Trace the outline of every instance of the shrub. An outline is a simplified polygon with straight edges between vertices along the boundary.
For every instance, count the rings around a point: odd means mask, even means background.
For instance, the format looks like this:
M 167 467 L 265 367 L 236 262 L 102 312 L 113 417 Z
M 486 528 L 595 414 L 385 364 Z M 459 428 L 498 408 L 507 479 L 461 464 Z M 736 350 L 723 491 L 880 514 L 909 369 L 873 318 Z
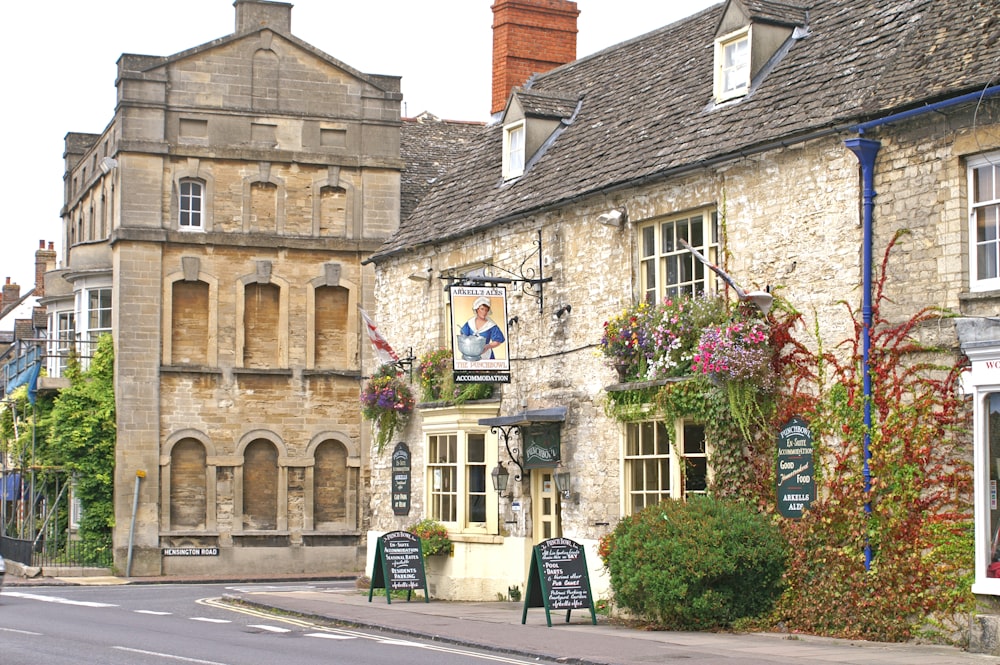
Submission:
M 759 514 L 740 504 L 722 501 L 706 496 L 693 496 L 686 502 L 668 501 L 652 506 L 622 520 L 599 547 L 609 574 L 616 603 L 659 628 L 689 630 L 710 629 L 729 626 L 738 619 L 757 616 L 770 611 L 782 591 L 782 581 L 787 558 L 787 547 L 779 529 L 767 516 Z
M 459 385 L 454 382 L 453 354 L 450 349 L 438 348 L 423 355 L 418 361 L 417 367 L 421 390 L 421 399 L 426 402 L 445 401 L 460 404 L 470 400 L 487 399 L 493 395 L 493 384 L 472 382 Z
M 440 523 L 432 519 L 427 518 L 418 522 L 407 529 L 411 533 L 417 535 L 421 540 L 421 549 L 424 557 L 438 554 L 450 553 L 452 545 L 446 528 Z

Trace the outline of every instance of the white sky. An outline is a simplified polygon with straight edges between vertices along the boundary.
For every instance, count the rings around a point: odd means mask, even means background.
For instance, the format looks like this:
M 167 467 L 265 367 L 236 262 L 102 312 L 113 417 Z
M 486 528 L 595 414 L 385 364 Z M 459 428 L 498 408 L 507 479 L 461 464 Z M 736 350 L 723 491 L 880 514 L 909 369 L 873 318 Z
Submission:
M 114 114 L 116 63 L 122 53 L 167 56 L 233 33 L 235 24 L 234 0 L 171 0 L 168 4 L 134 0 L 19 0 L 5 4 L 6 54 L 0 72 L 6 84 L 2 114 L 6 128 L 0 182 L 5 207 L 4 242 L 0 243 L 0 281 L 9 277 L 26 291 L 34 285 L 34 254 L 40 240 L 53 241 L 63 262 L 59 213 L 62 205 L 63 150 L 65 135 L 70 132 L 101 133 Z M 292 34 L 363 73 L 401 75 L 406 117 L 428 111 L 447 119 L 488 120 L 491 100 L 492 0 L 292 0 Z M 578 0 L 578 57 L 582 57 L 695 13 L 723 0 Z

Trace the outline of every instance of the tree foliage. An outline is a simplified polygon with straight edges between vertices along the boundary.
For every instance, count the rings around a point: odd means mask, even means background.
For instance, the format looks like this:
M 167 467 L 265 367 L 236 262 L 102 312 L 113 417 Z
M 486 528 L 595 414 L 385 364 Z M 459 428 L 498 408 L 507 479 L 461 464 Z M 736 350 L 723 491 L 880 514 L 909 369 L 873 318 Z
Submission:
M 111 335 L 103 335 L 99 341 L 88 369 L 82 372 L 72 362 L 67 373 L 72 385 L 62 391 L 56 399 L 52 410 L 49 443 L 52 460 L 70 473 L 75 479 L 74 490 L 83 507 L 79 533 L 86 546 L 93 548 L 110 548 L 112 529 L 114 525 L 114 477 L 116 426 L 115 404 L 113 383 L 114 353 Z

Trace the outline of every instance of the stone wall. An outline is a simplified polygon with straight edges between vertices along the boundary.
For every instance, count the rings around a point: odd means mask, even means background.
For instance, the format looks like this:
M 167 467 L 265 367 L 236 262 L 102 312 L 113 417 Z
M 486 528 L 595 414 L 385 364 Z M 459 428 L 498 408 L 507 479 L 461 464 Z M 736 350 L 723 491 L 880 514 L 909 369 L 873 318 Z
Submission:
M 484 263 L 500 267 L 493 274 L 506 275 L 533 254 L 540 230 L 544 277 L 544 303 L 510 288 L 508 315 L 518 320 L 510 326 L 511 383 L 502 387 L 499 415 L 558 405 L 570 407 L 562 431 L 562 464 L 572 470 L 580 500 L 561 502 L 562 534 L 591 546 L 590 559 L 598 561 L 594 545 L 625 513 L 621 474 L 622 427 L 603 413 L 604 389 L 616 379 L 597 349 L 605 322 L 639 297 L 636 228 L 645 222 L 704 208 L 717 209 L 724 243 L 723 268 L 747 290 L 768 288 L 804 315 L 804 324 L 794 333 L 810 347 L 831 350 L 854 334 L 848 305 L 860 315 L 862 271 L 861 185 L 858 160 L 844 144 L 847 135 L 832 135 L 780 148 L 653 184 L 593 197 L 552 212 L 386 261 L 377 271 L 378 319 L 389 339 L 399 347 L 413 347 L 416 356 L 447 342 L 446 299 L 441 280 L 414 283 L 406 276 L 432 268 L 434 275 Z M 963 157 L 974 146 L 968 129 L 951 130 L 947 119 L 930 115 L 878 133 L 883 145 L 877 165 L 874 263 L 877 271 L 887 244 L 900 229 L 909 229 L 890 259 L 884 313 L 892 323 L 904 320 L 928 304 L 953 309 L 982 307 L 966 301 L 968 236 Z M 414 497 L 422 496 L 420 409 L 404 437 L 414 452 Z M 398 528 L 378 491 L 372 496 L 374 530 Z M 596 217 L 612 209 L 626 209 L 628 223 L 619 228 L 599 224 Z M 1000 146 L 994 126 L 977 128 L 977 151 Z M 388 487 L 387 461 L 373 461 L 373 487 Z M 949 325 L 920 333 L 953 346 Z M 513 490 L 525 513 L 531 514 L 527 482 Z M 538 538 L 528 521 L 510 530 L 509 537 Z M 570 314 L 555 319 L 554 310 L 569 303 Z M 509 517 L 509 501 L 501 507 Z

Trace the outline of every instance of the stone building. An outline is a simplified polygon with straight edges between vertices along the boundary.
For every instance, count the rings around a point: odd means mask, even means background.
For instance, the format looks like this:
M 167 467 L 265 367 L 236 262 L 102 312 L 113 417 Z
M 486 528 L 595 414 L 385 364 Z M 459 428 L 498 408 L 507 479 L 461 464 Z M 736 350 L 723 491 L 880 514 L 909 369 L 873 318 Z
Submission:
M 403 197 L 399 78 L 361 73 L 291 34 L 291 4 L 258 0 L 236 0 L 234 33 L 167 57 L 125 54 L 118 60 L 118 101 L 113 118 L 101 134 L 69 133 L 65 141 L 64 266 L 47 274 L 47 305 L 54 355 L 75 345 L 84 359 L 100 333 L 114 335 L 117 424 L 114 545 L 116 567 L 136 575 L 274 572 L 328 574 L 358 571 L 362 565 L 367 527 L 369 430 L 358 409 L 359 384 L 369 347 L 360 344 L 359 308 L 373 309 L 374 270 L 360 262 L 397 229 L 402 200 L 415 200 L 427 184 L 412 176 Z M 436 147 L 418 135 L 405 144 L 420 156 Z M 452 125 L 428 116 L 405 124 L 435 126 L 443 133 Z M 58 356 L 46 368 L 52 377 L 62 372 Z M 445 160 L 426 158 L 431 169 Z
M 603 398 L 618 379 L 597 350 L 605 322 L 633 303 L 681 292 L 724 292 L 727 287 L 677 242 L 684 239 L 750 290 L 773 287 L 817 324 L 823 340 L 845 340 L 854 330 L 841 301 L 859 305 L 872 277 L 872 255 L 879 257 L 901 228 L 911 232 L 895 249 L 884 314 L 899 322 L 929 303 L 959 313 L 959 327 L 945 325 L 919 334 L 970 355 L 974 364 L 966 386 L 975 408 L 976 594 L 1000 596 L 1000 582 L 986 574 L 998 515 L 988 489 L 1000 438 L 988 415 L 1000 411 L 998 225 L 1000 203 L 999 7 L 988 2 L 782 2 L 729 0 L 688 18 L 539 75 L 511 92 L 499 116 L 374 256 L 378 319 L 390 341 L 422 353 L 454 343 L 447 286 L 459 278 L 510 277 L 505 316 L 511 382 L 500 385 L 494 399 L 462 404 L 421 403 L 400 439 L 412 450 L 412 514 L 394 515 L 388 490 L 372 492 L 371 538 L 424 516 L 444 521 L 455 543 L 453 556 L 432 561 L 437 596 L 486 600 L 524 583 L 533 544 L 562 535 L 586 545 L 596 596 L 606 588 L 595 546 L 618 520 L 644 505 L 647 497 L 681 496 L 685 488 L 669 473 L 651 475 L 643 470 L 710 463 L 712 444 L 697 423 L 620 423 L 604 414 Z M 559 424 L 560 459 L 527 470 L 519 430 Z M 486 476 L 499 464 L 512 474 L 506 494 L 492 490 Z M 373 459 L 373 487 L 389 487 L 389 459 Z M 676 445 L 646 445 L 646 439 L 668 433 Z M 555 473 L 568 470 L 570 487 L 556 487 Z M 411 274 L 429 274 L 431 280 L 407 280 Z M 452 457 L 438 455 L 444 438 Z

